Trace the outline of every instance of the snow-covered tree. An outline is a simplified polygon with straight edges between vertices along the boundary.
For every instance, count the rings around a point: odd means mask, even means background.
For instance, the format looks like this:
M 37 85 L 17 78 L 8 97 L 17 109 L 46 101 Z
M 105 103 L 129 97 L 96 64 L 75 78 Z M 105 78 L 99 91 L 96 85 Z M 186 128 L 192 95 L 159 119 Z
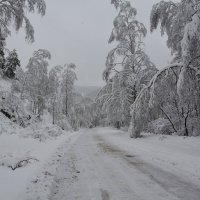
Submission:
M 63 112 L 66 116 L 71 122 L 75 120 L 73 119 L 72 119 L 74 115 L 74 111 L 73 107 L 74 101 L 74 84 L 77 79 L 76 72 L 75 73 L 76 65 L 73 63 L 68 64 L 70 65 L 65 66 L 65 68 L 62 75 L 62 85 L 61 89 L 63 96 L 63 102 L 64 107 L 63 108 Z
M 5 68 L 5 64 L 6 60 L 5 61 L 5 56 L 4 52 L 3 47 L 0 46 L 0 75 L 3 76 L 3 69 Z M 0 43 L 0 45 L 1 45 L 1 44 Z
M 65 97 L 64 99 L 65 103 L 64 114 L 65 112 L 66 116 L 69 116 L 70 110 L 70 104 L 74 103 L 73 102 L 74 85 L 75 80 L 77 79 L 75 71 L 76 66 L 74 65 L 76 64 L 69 64 L 64 71 L 62 77 L 62 91 L 64 95 L 65 93 Z
M 130 129 L 131 134 L 133 137 L 138 136 L 142 129 L 138 123 L 145 117 L 144 112 L 148 113 L 148 110 L 151 110 L 152 106 L 160 110 L 163 116 L 168 120 L 172 127 L 174 132 L 183 132 L 184 135 L 188 135 L 193 134 L 194 127 L 190 126 L 199 116 L 199 99 L 200 95 L 199 84 L 199 60 L 200 56 L 199 45 L 200 10 L 199 11 L 200 2 L 196 0 L 192 1 L 182 0 L 179 2 L 175 3 L 171 1 L 161 1 L 153 6 L 151 14 L 151 31 L 157 28 L 160 23 L 162 35 L 166 33 L 168 38 L 167 43 L 168 47 L 171 49 L 172 53 L 175 57 L 171 65 L 158 72 L 153 78 L 148 86 L 143 89 L 138 96 L 132 107 L 132 125 Z M 147 119 L 151 114 L 149 112 Z
M 184 81 L 184 76 L 188 76 L 185 74 L 189 73 L 188 68 L 195 70 L 197 77 L 199 73 L 200 47 L 199 49 L 200 43 L 200 32 L 199 34 L 200 26 L 200 3 L 198 0 L 190 1 L 186 0 L 182 0 L 179 2 L 175 3 L 171 1 L 162 1 L 154 5 L 152 9 L 151 16 L 151 31 L 157 28 L 160 21 L 161 31 L 162 34 L 166 33 L 168 38 L 167 42 L 168 46 L 172 51 L 172 54 L 175 54 L 175 60 L 183 63 L 183 67 L 181 71 L 181 75 L 178 84 L 179 85 L 178 90 L 182 84 L 179 84 Z
M 152 79 L 148 85 L 141 90 L 132 106 L 131 110 L 132 116 L 130 129 L 130 133 L 131 137 L 136 137 L 140 136 L 141 131 L 145 130 L 150 122 L 159 118 L 165 118 L 170 126 L 170 132 L 168 129 L 168 134 L 175 132 L 179 134 L 187 136 L 192 135 L 196 135 L 200 126 L 198 126 L 200 117 L 199 113 L 200 109 L 199 104 L 200 94 L 198 78 L 195 75 L 194 70 L 190 70 L 186 75 L 183 82 L 181 87 L 179 89 L 179 82 L 182 77 L 181 71 L 183 68 L 183 63 L 174 63 L 159 71 Z
M 1 0 L 0 3 L 0 75 L 3 75 L 2 69 L 6 68 L 5 63 L 4 50 L 6 42 L 5 41 L 8 35 L 11 35 L 11 25 L 14 25 L 15 30 L 17 31 L 24 26 L 26 35 L 26 40 L 30 42 L 34 42 L 34 29 L 28 17 L 27 13 L 35 13 L 37 10 L 37 13 L 41 14 L 42 16 L 45 15 L 46 8 L 46 4 L 44 0 Z M 9 68 L 7 72 L 6 72 L 8 76 L 13 78 L 15 76 L 14 75 L 13 71 Z
M 35 41 L 34 40 L 34 29 L 28 17 L 27 16 L 27 12 L 29 12 L 33 13 L 37 11 L 39 14 L 44 15 L 46 9 L 46 5 L 44 0 L 1 0 L 0 3 L 0 29 L 1 33 L 0 37 L 7 37 L 7 35 L 11 34 L 10 27 L 11 23 L 14 23 L 15 30 L 17 31 L 22 27 L 24 26 L 25 28 L 26 35 L 26 39 L 31 42 Z
M 103 74 L 103 78 L 106 80 L 108 85 L 111 85 L 111 93 L 108 98 L 109 100 L 105 99 L 104 107 L 107 109 L 108 117 L 112 124 L 117 124 L 117 127 L 124 125 L 128 126 L 130 122 L 130 106 L 134 101 L 138 92 L 141 90 L 143 84 L 147 84 L 150 78 L 155 74 L 156 70 L 155 66 L 150 60 L 146 54 L 143 49 L 143 44 L 142 40 L 146 35 L 147 31 L 143 24 L 136 20 L 136 16 L 137 12 L 135 8 L 132 7 L 130 1 L 118 0 L 112 0 L 111 2 L 116 8 L 119 12 L 113 23 L 114 27 L 110 36 L 109 43 L 117 42 L 117 46 L 109 52 L 107 57 L 106 64 L 106 68 Z
M 132 117 L 130 131 L 132 137 L 135 137 L 139 136 L 141 131 L 147 126 L 149 121 L 162 117 L 167 119 L 173 131 L 187 136 L 193 134 L 196 130 L 195 126 L 199 127 L 193 122 L 197 122 L 199 118 L 199 99 L 200 95 L 199 84 L 199 68 L 200 48 L 199 50 L 200 43 L 199 36 L 200 20 L 200 2 L 197 0 L 192 1 L 182 0 L 180 2 L 166 1 L 161 1 L 153 6 L 151 14 L 151 32 L 160 25 L 161 29 L 161 34 L 167 34 L 168 39 L 167 44 L 174 56 L 174 59 L 171 65 L 161 70 L 154 76 L 149 85 L 142 89 L 132 107 Z M 143 124 L 139 123 L 143 120 Z
M 49 73 L 49 94 L 50 110 L 51 114 L 52 112 L 53 120 L 53 124 L 60 120 L 59 114 L 60 115 L 62 115 L 62 104 L 61 87 L 61 81 L 63 69 L 63 67 L 59 65 L 51 69 Z
M 27 90 L 28 90 L 30 97 L 32 101 L 32 110 L 34 114 L 41 114 L 44 108 L 45 104 L 45 98 L 48 94 L 49 90 L 48 79 L 48 60 L 51 59 L 51 55 L 49 51 L 47 50 L 41 49 L 39 50 L 34 52 L 32 57 L 29 60 L 29 62 L 27 66 L 26 77 Z
M 93 127 L 97 126 L 98 122 L 97 115 L 97 110 L 96 105 L 94 101 L 88 97 L 82 97 L 81 101 L 76 103 L 74 107 L 75 108 L 76 122 L 78 127 L 84 127 L 86 128 Z
M 104 78 L 107 80 L 113 72 L 117 72 L 126 67 L 126 70 L 130 70 L 131 73 L 136 73 L 140 70 L 142 66 L 147 65 L 145 64 L 151 65 L 147 56 L 142 49 L 142 38 L 146 36 L 147 31 L 143 24 L 136 20 L 136 13 L 137 15 L 136 9 L 131 6 L 130 2 L 126 1 L 111 1 L 119 10 L 119 12 L 113 23 L 114 27 L 110 36 L 109 43 L 116 41 L 118 45 L 108 53 L 106 64 L 106 69 L 104 72 Z
M 75 64 L 71 63 L 69 65 L 60 66 L 60 65 L 56 66 L 50 70 L 49 74 L 48 87 L 48 109 L 52 115 L 53 117 L 53 124 L 57 124 L 63 128 L 66 126 L 68 127 L 70 123 L 72 128 L 76 129 L 77 128 L 76 117 L 75 109 L 74 92 L 74 84 L 77 79 L 75 70 L 76 68 Z
M 20 62 L 18 58 L 18 55 L 15 49 L 13 51 L 9 52 L 9 54 L 7 58 L 6 57 L 5 67 L 3 68 L 3 72 L 5 76 L 12 79 L 15 78 L 15 74 L 17 67 L 20 67 Z

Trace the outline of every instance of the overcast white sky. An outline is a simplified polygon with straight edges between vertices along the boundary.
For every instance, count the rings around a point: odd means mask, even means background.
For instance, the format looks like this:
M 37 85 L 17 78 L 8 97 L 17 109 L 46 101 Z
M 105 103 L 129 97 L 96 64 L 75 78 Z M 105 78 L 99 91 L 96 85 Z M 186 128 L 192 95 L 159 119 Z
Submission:
M 31 15 L 30 19 L 35 29 L 35 43 L 29 45 L 24 39 L 24 33 L 22 30 L 17 34 L 13 33 L 7 42 L 7 47 L 10 49 L 17 49 L 23 67 L 26 65 L 34 50 L 41 49 L 48 49 L 52 55 L 52 59 L 50 63 L 51 67 L 56 65 L 74 62 L 77 66 L 77 70 L 78 80 L 77 85 L 92 86 L 96 86 L 103 85 L 102 77 L 102 73 L 105 67 L 105 61 L 108 51 L 113 47 L 107 43 L 107 42 L 111 32 L 113 19 L 118 13 L 110 3 L 110 0 L 46 0 L 47 6 L 47 10 L 46 14 L 43 18 L 37 15 Z M 170 54 L 168 48 L 167 50 L 165 39 L 161 37 L 159 31 L 152 34 L 149 33 L 145 40 L 146 46 L 146 51 L 154 63 L 155 63 L 159 69 L 169 63 L 170 59 Z M 145 24 L 149 32 L 149 18 L 152 5 L 161 0 L 131 0 L 132 5 L 138 10 L 137 19 Z

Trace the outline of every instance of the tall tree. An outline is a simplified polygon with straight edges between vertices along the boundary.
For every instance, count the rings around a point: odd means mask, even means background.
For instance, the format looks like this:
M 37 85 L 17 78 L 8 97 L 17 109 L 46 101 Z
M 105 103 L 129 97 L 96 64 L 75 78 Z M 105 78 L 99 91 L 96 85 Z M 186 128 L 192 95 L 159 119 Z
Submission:
M 62 81 L 61 79 L 62 77 L 63 67 L 59 65 L 60 66 L 56 66 L 50 70 L 49 75 L 49 84 L 50 102 L 50 111 L 52 112 L 53 118 L 53 124 L 55 124 L 59 119 L 60 118 L 59 115 L 62 115 L 62 108 L 61 85 Z
M 41 114 L 44 108 L 45 98 L 48 94 L 49 89 L 48 86 L 48 64 L 49 66 L 48 60 L 51 59 L 51 55 L 49 51 L 42 49 L 38 49 L 40 50 L 33 52 L 33 57 L 29 59 L 29 62 L 26 68 L 27 68 L 26 75 L 27 84 L 27 88 L 28 90 L 33 103 L 32 108 L 33 113 L 36 114 Z
M 168 39 L 167 42 L 168 47 L 171 49 L 172 54 L 175 54 L 175 59 L 183 61 L 183 57 L 185 60 L 184 61 L 186 65 L 192 60 L 199 56 L 199 52 L 198 47 L 200 42 L 199 38 L 200 12 L 199 5 L 200 7 L 200 2 L 197 0 L 188 1 L 190 0 L 181 0 L 180 2 L 166 1 L 162 1 L 154 5 L 151 12 L 151 31 L 154 31 L 160 23 L 161 30 L 161 34 L 167 34 Z
M 140 91 L 142 83 L 140 78 L 143 77 L 143 82 L 145 77 L 147 78 L 146 83 L 142 82 L 146 84 L 150 78 L 157 71 L 154 65 L 143 50 L 143 44 L 142 40 L 146 35 L 147 31 L 143 24 L 136 20 L 136 16 L 137 12 L 135 8 L 132 7 L 130 1 L 120 0 L 112 0 L 111 3 L 115 6 L 118 11 L 118 14 L 113 23 L 114 26 L 108 43 L 116 42 L 117 46 L 109 52 L 107 57 L 106 64 L 106 68 L 103 74 L 103 78 L 106 80 L 108 85 L 112 84 L 112 88 L 110 97 L 109 101 L 106 101 L 108 106 L 108 115 L 115 120 L 114 124 L 124 124 L 128 126 L 131 118 L 130 114 L 130 106 L 134 101 L 138 92 Z M 117 113 L 113 113 L 115 109 Z M 148 76 L 143 75 L 148 73 Z M 113 114 L 113 117 L 110 116 Z
M 73 63 L 71 63 L 67 65 L 63 72 L 62 79 L 62 85 L 61 90 L 63 94 L 63 101 L 64 103 L 63 112 L 69 120 L 72 126 L 73 126 L 75 118 L 74 120 L 74 85 L 74 84 L 77 79 L 76 72 L 75 73 L 76 65 Z
M 25 35 L 26 33 L 25 39 L 30 42 L 34 42 L 34 29 L 28 17 L 27 18 L 27 13 L 35 13 L 37 10 L 37 13 L 41 14 L 42 16 L 45 15 L 46 7 L 46 5 L 45 0 L 0 0 L 0 73 L 2 74 L 1 69 L 5 68 L 5 64 L 4 49 L 6 43 L 5 41 L 8 35 L 11 35 L 11 29 L 10 31 L 11 24 L 14 24 L 14 27 L 16 31 L 23 27 L 25 28 Z
M 145 64 L 143 63 L 150 65 L 149 59 L 142 49 L 142 38 L 146 36 L 147 31 L 143 24 L 136 20 L 136 13 L 137 15 L 136 9 L 131 6 L 130 2 L 126 1 L 111 1 L 116 7 L 119 11 L 119 12 L 113 23 L 114 27 L 110 36 L 109 43 L 116 41 L 118 43 L 116 48 L 113 49 L 109 52 L 106 63 L 106 69 L 104 72 L 104 78 L 107 80 L 112 72 L 118 72 L 118 68 L 122 69 L 126 66 L 126 71 L 129 70 L 133 73 L 137 73 L 141 68 Z M 147 64 L 144 62 L 148 60 Z

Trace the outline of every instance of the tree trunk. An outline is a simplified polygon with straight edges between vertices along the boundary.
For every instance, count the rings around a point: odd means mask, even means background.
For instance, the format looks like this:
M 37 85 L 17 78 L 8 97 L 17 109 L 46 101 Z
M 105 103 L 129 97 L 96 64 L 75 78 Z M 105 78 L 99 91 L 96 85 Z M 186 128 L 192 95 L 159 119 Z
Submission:
M 66 81 L 66 117 L 68 117 L 68 96 L 67 83 L 67 79 Z
M 53 101 L 53 126 L 55 123 L 55 101 Z
M 185 131 L 184 136 L 188 136 L 187 137 L 189 136 L 189 132 L 187 126 L 187 122 L 189 115 L 190 110 L 189 107 L 189 103 L 188 105 L 188 109 L 186 115 L 184 115 L 184 109 L 182 108 L 184 120 Z
M 178 117 L 179 121 L 179 130 L 181 127 L 182 126 L 180 113 L 178 103 L 175 97 L 174 101 L 177 112 Z
M 160 107 L 160 108 L 163 113 L 167 118 L 172 126 L 173 129 L 176 133 L 177 131 L 175 127 L 175 126 L 170 118 L 161 106 Z

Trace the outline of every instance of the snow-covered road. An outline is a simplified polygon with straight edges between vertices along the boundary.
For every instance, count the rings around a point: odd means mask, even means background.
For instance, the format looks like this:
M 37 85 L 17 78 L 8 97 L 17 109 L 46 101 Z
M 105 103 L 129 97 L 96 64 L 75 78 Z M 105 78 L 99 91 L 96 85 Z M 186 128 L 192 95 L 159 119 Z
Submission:
M 57 171 L 51 191 L 50 200 L 136 200 L 200 200 L 200 180 L 198 176 L 191 177 L 195 174 L 186 173 L 190 166 L 185 168 L 177 167 L 184 162 L 184 158 L 177 162 L 173 162 L 174 156 L 167 155 L 164 157 L 165 142 L 161 140 L 156 142 L 160 145 L 158 152 L 160 148 L 160 154 L 154 154 L 157 145 L 144 138 L 139 139 L 135 143 L 122 133 L 108 129 L 91 129 L 89 130 L 83 130 L 76 142 L 72 145 L 64 155 Z M 174 150 L 168 149 L 168 153 Z M 163 151 L 163 161 L 161 159 Z M 199 169 L 198 167 L 193 169 Z

